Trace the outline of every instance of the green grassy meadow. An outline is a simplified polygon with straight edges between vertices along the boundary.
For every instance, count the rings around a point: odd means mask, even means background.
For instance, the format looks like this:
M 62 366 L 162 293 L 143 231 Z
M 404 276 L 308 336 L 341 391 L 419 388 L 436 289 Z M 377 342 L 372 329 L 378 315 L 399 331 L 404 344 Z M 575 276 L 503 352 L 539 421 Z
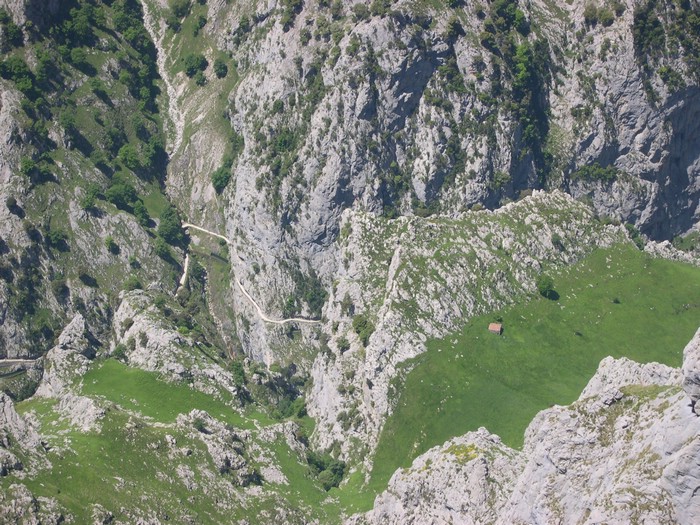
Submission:
M 240 415 L 224 402 L 191 388 L 186 384 L 169 383 L 160 379 L 157 374 L 130 367 L 114 359 L 109 359 L 87 372 L 83 379 L 82 394 L 94 397 L 101 397 L 117 404 L 126 409 L 134 411 L 162 423 L 174 423 L 178 415 L 188 413 L 194 409 L 204 410 L 212 416 L 222 421 L 244 429 L 255 428 L 253 421 Z M 228 397 L 232 402 L 231 394 L 222 391 L 222 395 Z
M 461 332 L 429 343 L 427 352 L 415 359 L 405 381 L 395 411 L 388 420 L 381 436 L 369 491 L 380 491 L 397 468 L 409 466 L 415 457 L 450 438 L 483 426 L 500 436 L 509 446 L 522 447 L 524 431 L 537 412 L 554 404 L 568 404 L 576 399 L 605 356 L 627 357 L 640 362 L 659 362 L 677 367 L 681 365 L 682 351 L 698 327 L 700 320 L 700 269 L 688 265 L 650 258 L 630 246 L 619 246 L 611 249 L 598 251 L 579 264 L 553 276 L 559 299 L 555 301 L 539 297 L 493 314 L 471 319 Z M 500 336 L 487 332 L 488 323 L 499 318 L 503 319 L 504 333 Z

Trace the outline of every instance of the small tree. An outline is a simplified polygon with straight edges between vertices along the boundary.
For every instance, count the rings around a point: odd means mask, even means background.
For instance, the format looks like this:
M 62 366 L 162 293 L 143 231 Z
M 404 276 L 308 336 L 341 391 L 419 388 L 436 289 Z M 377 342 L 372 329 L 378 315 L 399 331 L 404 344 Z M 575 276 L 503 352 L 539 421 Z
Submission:
M 136 275 L 130 275 L 125 281 L 123 286 L 125 290 L 130 291 L 138 289 L 143 289 L 143 285 Z
M 354 316 L 352 321 L 352 325 L 353 329 L 360 339 L 364 347 L 366 347 L 368 343 L 370 337 L 374 331 L 374 326 L 372 322 L 368 319 L 366 315 L 361 313 Z
M 541 296 L 549 299 L 553 298 L 554 290 L 554 284 L 553 279 L 549 276 L 545 274 L 538 275 L 536 282 L 537 289 Z
M 191 78 L 195 76 L 199 72 L 204 71 L 208 65 L 206 58 L 201 54 L 190 54 L 184 58 L 184 66 L 186 75 Z
M 172 245 L 181 245 L 185 239 L 179 215 L 176 209 L 169 205 L 162 213 L 160 219 L 160 223 L 158 227 L 158 235 L 168 243 Z
M 337 341 L 338 350 L 339 350 L 341 354 L 344 353 L 349 350 L 351 346 L 349 341 L 345 336 L 341 336 Z
M 218 194 L 221 194 L 228 184 L 231 178 L 230 167 L 222 166 L 212 173 L 212 182 L 213 186 Z
M 148 212 L 146 207 L 140 199 L 134 205 L 133 209 L 133 213 L 138 223 L 142 226 L 148 226 L 150 220 L 150 216 Z
M 220 79 L 226 77 L 228 73 L 228 68 L 225 62 L 222 59 L 218 58 L 214 61 L 213 67 L 216 77 Z
M 129 144 L 125 144 L 125 145 L 121 147 L 118 153 L 118 158 L 125 166 L 131 170 L 137 170 L 141 167 L 141 163 L 137 149 L 133 145 Z

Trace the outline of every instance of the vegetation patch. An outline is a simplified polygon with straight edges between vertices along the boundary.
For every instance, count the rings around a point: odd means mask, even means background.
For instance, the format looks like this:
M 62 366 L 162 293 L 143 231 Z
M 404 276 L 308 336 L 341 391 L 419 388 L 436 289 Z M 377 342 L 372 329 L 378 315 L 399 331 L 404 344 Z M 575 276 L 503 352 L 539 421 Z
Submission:
M 446 452 L 455 456 L 460 464 L 464 464 L 478 457 L 480 451 L 475 445 L 471 444 L 454 444 L 449 447 Z

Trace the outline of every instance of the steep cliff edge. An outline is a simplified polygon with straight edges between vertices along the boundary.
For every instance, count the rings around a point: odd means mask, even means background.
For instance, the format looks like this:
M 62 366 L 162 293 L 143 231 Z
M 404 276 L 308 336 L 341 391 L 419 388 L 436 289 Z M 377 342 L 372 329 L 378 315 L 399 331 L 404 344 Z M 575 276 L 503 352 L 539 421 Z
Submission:
M 353 517 L 347 523 L 414 523 L 528 523 L 625 523 L 638 522 L 692 524 L 700 518 L 700 467 L 696 461 L 700 446 L 700 418 L 694 413 L 688 397 L 695 390 L 681 390 L 681 383 L 690 384 L 696 379 L 700 334 L 699 330 L 684 352 L 683 371 L 656 364 L 640 365 L 626 359 L 605 358 L 577 402 L 565 407 L 557 406 L 541 412 L 529 426 L 522 452 L 510 449 L 484 429 L 452 440 L 417 458 L 410 469 L 398 471 L 392 478 L 388 489 L 376 499 L 374 509 L 366 515 Z

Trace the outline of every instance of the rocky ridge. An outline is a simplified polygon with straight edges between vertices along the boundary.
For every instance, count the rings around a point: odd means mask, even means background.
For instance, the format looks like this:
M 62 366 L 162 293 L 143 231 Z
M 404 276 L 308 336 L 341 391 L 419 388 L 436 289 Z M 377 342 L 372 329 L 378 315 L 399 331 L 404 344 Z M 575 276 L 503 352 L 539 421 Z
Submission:
M 399 364 L 424 352 L 426 338 L 442 336 L 455 330 L 473 316 L 502 307 L 535 290 L 535 279 L 542 272 L 574 263 L 595 248 L 626 241 L 626 233 L 618 226 L 596 224 L 591 211 L 562 193 L 536 192 L 531 196 L 495 211 L 470 212 L 452 218 L 424 219 L 400 219 L 378 223 L 369 215 L 348 213 L 343 224 L 345 235 L 338 261 L 337 282 L 325 313 L 336 333 L 329 343 L 331 351 L 321 354 L 314 364 L 310 411 L 319 420 L 319 430 L 315 436 L 322 446 L 330 446 L 334 440 L 341 442 L 346 453 L 356 442 L 372 447 L 391 408 L 390 384 L 399 372 Z M 365 341 L 354 327 L 358 316 L 368 319 L 375 330 Z M 353 414 L 349 427 L 338 418 L 349 413 Z

